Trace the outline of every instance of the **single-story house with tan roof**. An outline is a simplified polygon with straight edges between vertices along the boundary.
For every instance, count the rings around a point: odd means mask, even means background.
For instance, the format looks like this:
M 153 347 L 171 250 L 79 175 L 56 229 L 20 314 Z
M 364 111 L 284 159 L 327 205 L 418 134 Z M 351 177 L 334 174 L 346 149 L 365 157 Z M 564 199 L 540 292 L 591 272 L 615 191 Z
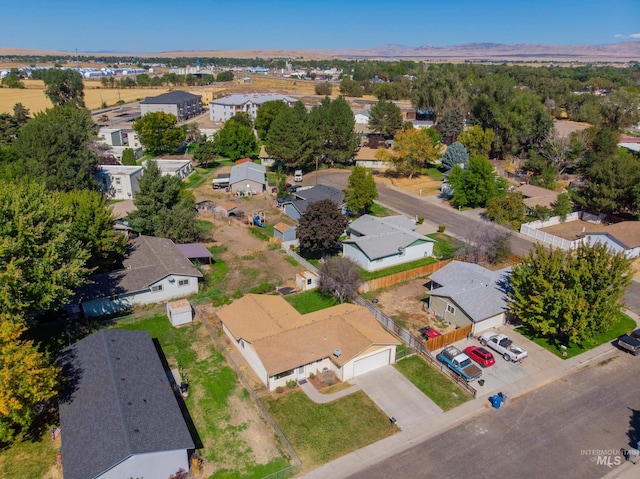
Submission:
M 560 193 L 540 187 L 528 184 L 517 187 L 514 191 L 521 193 L 523 196 L 523 202 L 529 211 L 533 210 L 538 206 L 545 207 L 551 209 L 557 201 Z
M 365 146 L 363 146 L 358 149 L 354 158 L 356 166 L 362 166 L 369 169 L 385 170 L 394 167 L 391 163 L 376 158 L 376 153 L 381 150 L 372 148 Z
M 308 378 L 311 373 L 315 375 L 332 370 L 340 381 L 347 381 L 378 368 L 395 362 L 395 349 L 400 342 L 380 325 L 366 308 L 351 304 L 342 304 L 303 315 L 298 312 L 282 296 L 249 294 L 220 309 L 217 314 L 223 325 L 223 330 L 247 361 L 260 379 L 271 391 L 291 380 L 299 381 Z
M 608 248 L 616 253 L 622 252 L 629 258 L 636 258 L 640 256 L 640 221 L 623 221 L 609 225 L 599 225 L 601 228 L 594 231 L 585 232 L 584 241 L 588 241 L 592 244 L 597 242 L 605 244 Z

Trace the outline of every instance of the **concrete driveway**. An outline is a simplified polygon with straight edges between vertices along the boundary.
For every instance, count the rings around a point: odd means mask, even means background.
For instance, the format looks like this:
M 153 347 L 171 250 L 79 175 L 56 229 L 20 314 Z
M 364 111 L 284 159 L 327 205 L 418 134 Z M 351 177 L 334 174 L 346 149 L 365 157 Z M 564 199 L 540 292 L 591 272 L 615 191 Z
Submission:
M 404 430 L 417 427 L 424 428 L 429 422 L 430 417 L 442 413 L 441 409 L 392 366 L 388 365 L 357 377 L 354 382 L 390 417 L 395 417 L 400 428 Z

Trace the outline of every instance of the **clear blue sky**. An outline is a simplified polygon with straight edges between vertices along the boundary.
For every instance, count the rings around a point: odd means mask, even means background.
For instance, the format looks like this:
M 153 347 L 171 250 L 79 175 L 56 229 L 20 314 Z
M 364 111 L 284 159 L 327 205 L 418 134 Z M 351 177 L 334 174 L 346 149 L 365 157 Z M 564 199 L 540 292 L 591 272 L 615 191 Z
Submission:
M 595 45 L 640 39 L 640 0 L 413 0 L 322 0 L 183 0 L 117 0 L 107 1 L 85 0 L 25 0 L 4 2 L 0 11 L 0 47 L 24 48 L 69 51 L 156 52 L 168 50 L 366 48 L 389 44 L 441 46 L 469 43 L 591 44 Z

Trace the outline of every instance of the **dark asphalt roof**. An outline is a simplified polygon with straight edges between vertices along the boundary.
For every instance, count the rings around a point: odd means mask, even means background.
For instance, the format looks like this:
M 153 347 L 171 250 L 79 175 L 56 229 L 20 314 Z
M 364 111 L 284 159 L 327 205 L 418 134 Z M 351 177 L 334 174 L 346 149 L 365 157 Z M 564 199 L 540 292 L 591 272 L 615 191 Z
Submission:
M 336 188 L 325 185 L 316 185 L 306 189 L 299 189 L 293 194 L 294 198 L 289 201 L 302 214 L 304 214 L 308 205 L 314 202 L 326 199 L 329 199 L 333 201 L 340 207 L 344 201 L 344 192 Z
M 147 97 L 139 103 L 144 104 L 177 104 L 186 101 L 190 101 L 196 99 L 201 99 L 201 96 L 182 91 L 174 91 L 166 93 L 153 97 Z
M 66 383 L 66 389 L 59 406 L 62 437 L 62 451 L 65 479 L 80 479 L 93 478 L 132 455 L 194 448 L 194 444 L 152 339 L 147 331 L 102 330 L 63 350 L 60 358 Z
M 202 277 L 202 275 L 180 251 L 172 241 L 168 239 L 142 235 L 131 240 L 127 255 L 123 263 L 124 269 L 96 275 L 89 278 L 90 282 L 81 288 L 76 297 L 76 302 L 86 301 L 91 299 L 141 291 L 147 289 L 154 283 L 171 274 L 189 276 Z
M 190 243 L 188 244 L 177 244 L 176 246 L 185 257 L 189 259 L 206 258 L 213 258 L 213 256 L 207 248 L 203 245 L 199 243 Z

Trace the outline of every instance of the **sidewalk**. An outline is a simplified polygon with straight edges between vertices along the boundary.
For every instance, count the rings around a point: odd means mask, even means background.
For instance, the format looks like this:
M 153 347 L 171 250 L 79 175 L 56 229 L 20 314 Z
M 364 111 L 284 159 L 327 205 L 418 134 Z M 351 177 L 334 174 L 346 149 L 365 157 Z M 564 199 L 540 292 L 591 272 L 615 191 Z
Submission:
M 330 394 L 322 394 L 309 382 L 306 380 L 298 383 L 303 392 L 306 394 L 309 399 L 315 403 L 322 404 L 328 403 L 334 401 L 362 389 L 357 385 L 353 385 L 343 390 Z
M 440 415 L 429 418 L 430 429 L 425 431 L 405 430 L 333 461 L 307 473 L 303 477 L 307 479 L 343 478 L 374 465 L 402 452 L 406 449 L 440 434 L 491 410 L 488 397 L 496 392 L 481 394 L 475 399 Z M 609 342 L 598 347 L 513 383 L 504 391 L 509 393 L 511 401 L 572 373 L 594 362 L 600 361 L 616 351 Z M 630 479 L 639 475 L 640 470 L 631 469 L 626 463 L 610 473 L 620 475 L 607 475 L 608 478 Z M 630 311 L 624 311 L 638 323 L 638 315 Z M 510 407 L 507 403 L 504 407 Z

